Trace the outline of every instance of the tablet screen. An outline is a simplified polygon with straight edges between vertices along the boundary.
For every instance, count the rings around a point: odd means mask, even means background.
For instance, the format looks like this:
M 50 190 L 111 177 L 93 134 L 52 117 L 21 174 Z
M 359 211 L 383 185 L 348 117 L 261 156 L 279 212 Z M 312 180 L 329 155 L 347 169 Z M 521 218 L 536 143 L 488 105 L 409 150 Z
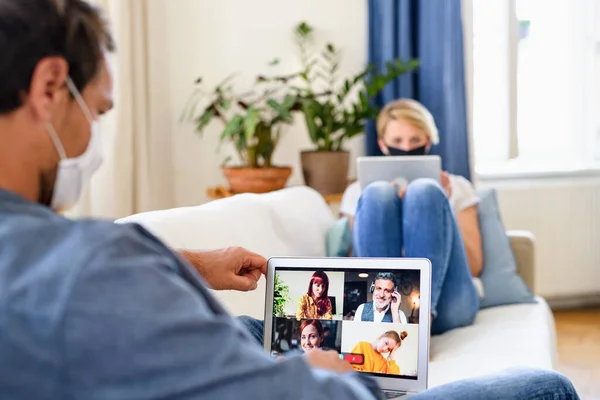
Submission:
M 360 372 L 383 376 L 393 376 L 416 380 L 418 368 L 418 327 L 420 316 L 420 270 L 403 270 L 311 269 L 276 267 L 275 278 L 271 352 L 272 356 L 279 356 L 291 351 L 306 353 L 318 348 L 337 351 L 341 358 L 350 362 L 354 369 Z

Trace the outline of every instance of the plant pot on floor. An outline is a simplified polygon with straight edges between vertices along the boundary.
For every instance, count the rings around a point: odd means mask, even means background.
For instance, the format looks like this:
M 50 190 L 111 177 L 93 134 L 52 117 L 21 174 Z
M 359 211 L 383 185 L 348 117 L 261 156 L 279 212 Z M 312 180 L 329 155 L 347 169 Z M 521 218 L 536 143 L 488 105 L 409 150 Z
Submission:
M 233 194 L 246 193 L 265 193 L 281 189 L 285 187 L 292 171 L 291 167 L 277 167 L 261 168 L 239 167 L 223 167 L 222 170 L 229 184 L 229 189 Z
M 316 190 L 323 195 L 327 195 L 343 193 L 347 186 L 347 182 L 349 163 L 349 153 L 346 151 L 333 152 L 335 151 L 303 151 L 301 154 L 301 161 L 304 178 L 306 185 Z

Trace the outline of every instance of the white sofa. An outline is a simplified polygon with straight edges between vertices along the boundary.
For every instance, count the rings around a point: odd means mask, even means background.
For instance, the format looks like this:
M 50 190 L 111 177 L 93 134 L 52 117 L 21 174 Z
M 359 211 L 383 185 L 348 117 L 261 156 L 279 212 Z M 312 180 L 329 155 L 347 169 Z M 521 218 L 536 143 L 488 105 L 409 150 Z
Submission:
M 201 206 L 172 209 L 139 214 L 122 219 L 118 223 L 136 222 L 144 226 L 173 248 L 210 249 L 232 246 L 242 246 L 267 257 L 280 255 L 295 256 L 325 256 L 325 236 L 335 217 L 321 196 L 315 191 L 306 187 L 298 186 L 262 195 L 244 194 L 210 202 Z M 480 311 L 473 326 L 459 329 L 432 338 L 429 383 L 430 387 L 463 378 L 467 378 L 516 366 L 526 366 L 553 369 L 555 365 L 556 346 L 554 320 L 544 299 L 538 298 L 538 304 L 513 305 L 487 309 Z M 264 315 L 264 301 L 265 283 L 263 279 L 257 290 L 249 293 L 231 292 L 214 292 L 233 315 L 248 315 L 262 319 Z M 511 238 L 519 266 L 520 273 L 529 285 L 533 287 L 533 239 L 525 234 L 512 234 Z

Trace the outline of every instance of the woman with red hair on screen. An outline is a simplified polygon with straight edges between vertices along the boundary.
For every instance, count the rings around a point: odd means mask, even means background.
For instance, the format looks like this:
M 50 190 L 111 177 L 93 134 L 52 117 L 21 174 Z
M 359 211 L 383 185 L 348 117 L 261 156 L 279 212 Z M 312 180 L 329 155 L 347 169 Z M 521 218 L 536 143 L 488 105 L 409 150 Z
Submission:
M 308 290 L 299 300 L 297 309 L 296 318 L 299 319 L 320 319 L 333 320 L 331 300 L 328 297 L 329 279 L 326 273 L 321 271 L 316 271 L 313 274 L 309 283 Z
M 324 330 L 322 325 L 319 320 L 312 319 L 303 321 L 299 328 L 300 339 L 301 347 L 303 352 L 307 353 L 315 349 L 321 349 L 324 339 Z

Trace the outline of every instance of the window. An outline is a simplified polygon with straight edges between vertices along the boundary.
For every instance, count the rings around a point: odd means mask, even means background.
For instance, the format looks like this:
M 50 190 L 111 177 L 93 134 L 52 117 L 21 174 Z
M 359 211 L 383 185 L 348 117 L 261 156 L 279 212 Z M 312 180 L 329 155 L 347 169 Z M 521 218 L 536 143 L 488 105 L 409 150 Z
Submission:
M 477 170 L 505 164 L 509 161 L 523 167 L 532 165 L 538 168 L 542 165 L 562 166 L 578 164 L 588 165 L 600 160 L 600 0 L 472 0 L 473 28 L 473 127 L 475 162 Z

